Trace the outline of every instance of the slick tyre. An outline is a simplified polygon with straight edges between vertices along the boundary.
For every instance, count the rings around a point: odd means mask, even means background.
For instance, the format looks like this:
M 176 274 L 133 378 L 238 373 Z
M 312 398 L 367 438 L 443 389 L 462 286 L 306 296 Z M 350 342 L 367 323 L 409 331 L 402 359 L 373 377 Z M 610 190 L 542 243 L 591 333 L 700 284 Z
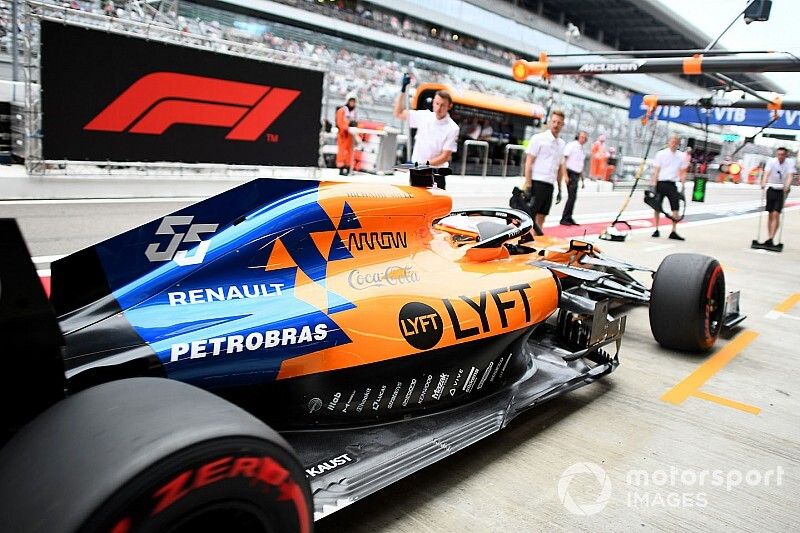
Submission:
M 214 395 L 180 382 L 154 378 L 135 378 L 95 386 L 57 404 L 22 429 L 0 452 L 0 513 L 5 531 L 128 533 L 218 531 L 273 532 L 309 532 L 313 526 L 313 506 L 304 471 L 289 446 L 277 433 L 243 410 Z
M 698 254 L 674 254 L 666 257 L 658 268 L 652 285 L 649 312 L 651 330 L 656 341 L 663 347 L 676 350 L 694 352 L 707 351 L 713 346 L 721 330 L 724 310 L 725 294 L 725 283 L 724 274 L 718 261 L 710 257 Z

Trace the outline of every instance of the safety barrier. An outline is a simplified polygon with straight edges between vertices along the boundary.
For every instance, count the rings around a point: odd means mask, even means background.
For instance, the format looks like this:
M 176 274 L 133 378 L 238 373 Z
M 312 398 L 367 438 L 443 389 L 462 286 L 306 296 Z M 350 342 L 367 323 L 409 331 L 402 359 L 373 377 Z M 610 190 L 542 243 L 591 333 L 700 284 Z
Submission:
M 462 164 L 462 177 L 466 175 L 466 165 L 468 152 L 470 146 L 482 147 L 484 150 L 483 154 L 482 177 L 486 178 L 487 171 L 489 148 L 489 143 L 485 141 L 473 140 L 467 140 L 463 142 L 462 149 L 463 149 Z
M 504 153 L 504 159 L 502 175 L 505 178 L 507 175 L 507 169 L 509 156 L 509 152 L 514 151 L 519 151 L 523 152 L 526 150 L 526 146 L 515 144 L 509 144 L 505 146 Z

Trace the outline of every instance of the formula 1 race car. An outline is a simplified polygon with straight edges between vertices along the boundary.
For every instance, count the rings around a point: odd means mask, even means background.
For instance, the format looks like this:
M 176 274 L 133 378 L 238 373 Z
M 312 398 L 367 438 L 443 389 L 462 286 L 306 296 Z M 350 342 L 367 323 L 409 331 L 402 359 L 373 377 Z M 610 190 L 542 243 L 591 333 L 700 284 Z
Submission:
M 518 242 L 504 244 L 510 260 L 552 269 L 561 279 L 563 301 L 577 295 L 595 301 L 608 299 L 612 308 L 633 304 L 649 305 L 650 326 L 655 339 L 666 348 L 689 352 L 706 351 L 713 346 L 722 330 L 733 328 L 747 318 L 740 311 L 740 291 L 726 292 L 724 274 L 716 259 L 698 254 L 673 254 L 666 257 L 657 270 L 611 257 L 604 253 L 593 243 L 584 239 L 567 240 L 545 236 L 542 230 L 534 223 L 533 238 L 526 234 Z M 451 233 L 463 244 L 484 240 L 488 231 L 499 231 L 502 226 L 503 215 L 492 210 L 478 210 L 454 213 L 437 223 L 436 228 Z M 515 186 L 510 204 L 529 214 L 530 206 L 522 200 L 520 190 Z M 654 277 L 650 288 L 633 276 L 637 271 Z M 495 217 L 495 221 L 487 221 L 486 216 Z
M 48 302 L 14 220 L 0 220 L 0 332 L 4 338 L 3 447 L 0 451 L 0 514 L 8 531 L 188 531 L 214 529 L 245 531 L 309 531 L 317 520 L 505 427 L 519 412 L 601 378 L 616 369 L 626 318 L 609 316 L 610 296 L 618 300 L 644 301 L 649 293 L 623 272 L 633 267 L 606 257 L 589 243 L 575 240 L 562 244 L 538 236 L 528 245 L 517 242 L 534 227 L 526 213 L 507 208 L 451 212 L 451 197 L 429 183 L 411 186 L 258 179 L 63 258 L 52 265 L 52 293 Z M 690 329 L 692 334 L 665 333 L 671 341 L 700 338 L 701 349 L 716 336 L 725 281 L 717 261 L 700 256 L 679 256 L 658 268 L 650 299 L 651 311 L 671 316 L 671 329 Z M 658 299 L 662 284 L 666 292 L 688 291 L 685 299 Z

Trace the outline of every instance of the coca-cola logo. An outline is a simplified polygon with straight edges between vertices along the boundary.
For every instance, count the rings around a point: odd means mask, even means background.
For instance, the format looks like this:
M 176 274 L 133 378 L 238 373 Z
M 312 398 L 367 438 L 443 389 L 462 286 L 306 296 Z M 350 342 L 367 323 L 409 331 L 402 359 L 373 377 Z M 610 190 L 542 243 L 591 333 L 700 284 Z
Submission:
M 415 272 L 410 265 L 404 266 L 398 266 L 394 265 L 388 267 L 384 270 L 376 272 L 367 272 L 359 270 L 352 270 L 348 276 L 348 282 L 351 287 L 357 290 L 362 290 L 373 287 L 395 286 L 419 282 L 420 278 L 419 273 Z

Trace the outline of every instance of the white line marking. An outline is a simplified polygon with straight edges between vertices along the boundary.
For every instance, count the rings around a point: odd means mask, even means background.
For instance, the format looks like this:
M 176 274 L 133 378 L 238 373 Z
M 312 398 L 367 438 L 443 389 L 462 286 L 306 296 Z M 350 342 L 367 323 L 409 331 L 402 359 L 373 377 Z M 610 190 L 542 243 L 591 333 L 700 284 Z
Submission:
M 728 217 L 714 218 L 699 221 L 683 222 L 679 224 L 678 228 L 701 226 L 731 222 L 729 221 L 740 220 L 759 217 L 761 213 L 759 210 L 755 212 Z M 632 235 L 644 234 L 650 232 L 652 228 L 637 228 L 628 232 Z M 786 212 L 800 210 L 800 206 L 794 206 L 783 209 Z M 746 249 L 751 253 L 771 253 L 763 250 Z M 581 238 L 596 238 L 600 234 L 587 234 L 585 237 L 581 235 Z M 548 225 L 546 223 L 545 228 L 555 226 L 558 224 Z M 605 244 L 611 241 L 601 241 Z M 595 242 L 601 243 L 599 240 Z
M 769 254 L 770 252 L 764 249 L 758 249 L 746 248 L 744 251 L 747 253 L 757 254 L 764 255 Z
M 661 244 L 659 245 L 651 246 L 643 249 L 646 252 L 651 252 L 668 249 L 673 248 L 676 246 L 673 244 Z
M 800 317 L 785 313 L 773 310 L 772 310 L 767 313 L 763 316 L 767 319 L 771 319 L 773 320 L 781 318 L 787 318 L 800 321 Z
M 647 223 L 649 228 L 653 226 L 649 219 L 653 216 L 653 209 L 646 209 L 644 210 L 626 210 L 622 219 L 628 221 L 633 226 L 637 226 L 641 224 Z M 612 211 L 614 212 L 592 213 L 577 216 L 576 219 L 580 224 L 586 224 L 602 222 L 608 223 L 617 216 L 618 211 Z M 745 210 L 760 207 L 750 201 L 729 204 L 725 204 L 730 209 L 726 212 L 736 213 Z M 687 211 L 686 215 L 713 214 L 712 210 L 704 211 L 701 206 L 693 207 Z M 746 217 L 760 214 L 761 210 L 750 213 L 744 213 L 740 215 L 730 216 L 725 216 L 726 220 Z M 701 223 L 715 223 L 705 220 L 700 221 L 688 222 L 680 223 L 683 225 L 701 225 Z M 800 206 L 786 207 L 786 211 L 799 209 Z M 546 223 L 544 227 L 555 226 L 559 224 L 550 222 L 550 224 Z M 713 221 L 719 220 L 717 218 L 707 219 Z M 458 196 L 454 195 L 454 201 Z
M 638 227 L 652 227 L 653 223 L 651 221 L 647 220 L 632 220 L 628 222 L 631 226 Z
M 51 263 L 66 256 L 68 254 L 59 254 L 61 255 L 56 255 L 36 256 L 31 258 L 33 263 L 38 265 L 39 264 L 46 264 Z
M 208 196 L 199 196 L 197 197 L 167 197 L 145 198 L 115 198 L 63 199 L 41 199 L 19 200 L 4 200 L 0 201 L 0 205 L 47 205 L 70 204 L 102 204 L 125 203 L 170 203 L 199 202 Z

